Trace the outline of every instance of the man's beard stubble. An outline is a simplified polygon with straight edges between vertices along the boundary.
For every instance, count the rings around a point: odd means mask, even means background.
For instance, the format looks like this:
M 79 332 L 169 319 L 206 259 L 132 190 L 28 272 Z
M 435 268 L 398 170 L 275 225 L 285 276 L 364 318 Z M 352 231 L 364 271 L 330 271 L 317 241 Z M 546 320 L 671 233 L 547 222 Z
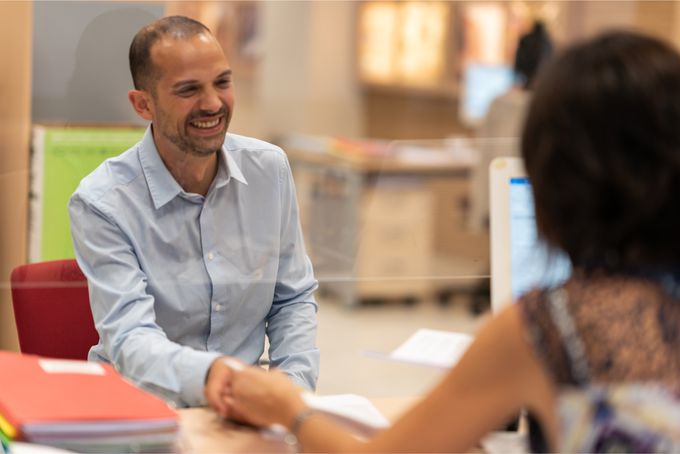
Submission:
M 164 129 L 160 131 L 167 139 L 185 153 L 199 157 L 207 157 L 216 154 L 221 148 L 224 142 L 228 126 L 228 119 L 227 110 L 224 106 L 216 112 L 208 112 L 202 111 L 192 112 L 187 118 L 185 122 L 185 135 L 173 134 Z M 193 140 L 187 132 L 190 122 L 197 118 L 215 116 L 219 116 L 223 116 L 220 121 L 223 121 L 223 129 L 219 136 L 219 143 L 208 148 L 201 145 L 201 140 Z

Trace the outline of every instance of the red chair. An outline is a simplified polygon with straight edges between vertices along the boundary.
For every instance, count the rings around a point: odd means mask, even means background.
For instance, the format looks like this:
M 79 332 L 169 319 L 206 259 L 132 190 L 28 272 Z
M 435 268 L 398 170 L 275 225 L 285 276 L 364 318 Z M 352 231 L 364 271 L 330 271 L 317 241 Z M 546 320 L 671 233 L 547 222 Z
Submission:
M 56 358 L 75 359 L 86 359 L 90 347 L 98 343 L 98 334 L 95 329 L 90 307 L 87 282 L 74 259 L 27 264 L 16 267 L 11 273 L 11 287 L 14 313 L 21 352 Z

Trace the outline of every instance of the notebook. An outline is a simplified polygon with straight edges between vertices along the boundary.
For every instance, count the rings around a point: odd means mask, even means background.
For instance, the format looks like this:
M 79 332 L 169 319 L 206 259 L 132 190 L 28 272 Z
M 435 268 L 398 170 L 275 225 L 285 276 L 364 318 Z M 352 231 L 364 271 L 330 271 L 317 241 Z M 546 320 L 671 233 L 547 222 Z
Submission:
M 177 414 L 165 401 L 134 386 L 118 374 L 110 365 L 84 361 L 60 360 L 10 352 L 0 351 L 0 429 L 10 441 L 19 440 L 30 441 L 62 447 L 76 447 L 86 451 L 114 446 L 117 450 L 126 451 L 126 446 L 166 448 L 174 441 L 178 427 Z

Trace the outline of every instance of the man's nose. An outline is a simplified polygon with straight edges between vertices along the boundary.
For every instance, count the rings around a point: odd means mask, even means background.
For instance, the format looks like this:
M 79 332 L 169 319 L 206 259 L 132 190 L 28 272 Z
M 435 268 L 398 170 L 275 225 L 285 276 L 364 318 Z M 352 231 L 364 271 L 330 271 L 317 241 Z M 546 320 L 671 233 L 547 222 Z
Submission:
M 219 95 L 217 91 L 213 89 L 206 89 L 200 99 L 200 103 L 199 108 L 204 111 L 211 112 L 215 112 L 221 109 L 223 105 L 223 102 Z

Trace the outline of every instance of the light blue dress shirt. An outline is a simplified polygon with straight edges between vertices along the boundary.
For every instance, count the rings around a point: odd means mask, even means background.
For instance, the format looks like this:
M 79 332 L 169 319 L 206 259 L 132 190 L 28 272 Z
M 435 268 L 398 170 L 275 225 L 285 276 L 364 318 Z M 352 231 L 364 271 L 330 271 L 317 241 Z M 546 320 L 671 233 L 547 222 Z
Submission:
M 310 261 L 304 249 L 293 182 L 286 155 L 279 147 L 254 139 L 228 134 L 219 156 L 218 172 L 206 196 L 185 192 L 166 168 L 157 151 L 150 127 L 141 142 L 117 157 L 106 161 L 80 183 L 68 206 L 77 260 L 88 280 L 92 312 L 101 340 L 90 350 L 89 359 L 109 362 L 136 384 L 180 406 L 204 405 L 203 386 L 208 368 L 219 355 L 231 355 L 255 365 L 264 351 L 265 334 L 269 340 L 270 365 L 281 369 L 300 385 L 314 390 L 318 376 L 319 352 L 315 345 L 317 305 L 312 294 L 317 287 Z

